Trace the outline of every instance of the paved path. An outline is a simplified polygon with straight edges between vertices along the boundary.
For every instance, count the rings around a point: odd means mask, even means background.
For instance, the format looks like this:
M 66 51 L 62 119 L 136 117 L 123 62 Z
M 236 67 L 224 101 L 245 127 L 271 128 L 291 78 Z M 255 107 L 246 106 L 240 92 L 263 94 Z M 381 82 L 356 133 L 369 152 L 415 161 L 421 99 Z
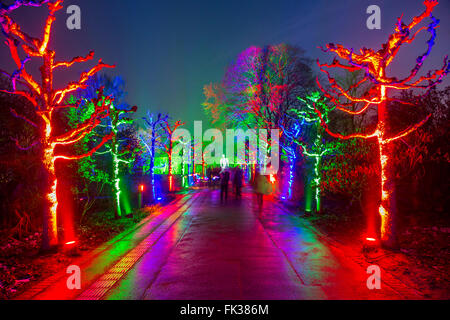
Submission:
M 77 292 L 66 290 L 64 277 L 44 284 L 50 286 L 32 297 L 36 299 L 169 299 L 186 300 L 222 299 L 240 300 L 281 299 L 285 300 L 304 299 L 388 299 L 419 298 L 408 288 L 388 274 L 381 290 L 369 291 L 366 286 L 368 264 L 355 253 L 350 253 L 335 245 L 319 234 L 307 222 L 296 216 L 288 213 L 273 201 L 266 201 L 263 212 L 259 214 L 255 209 L 252 194 L 244 194 L 242 201 L 232 200 L 225 206 L 219 205 L 219 192 L 205 190 L 194 194 L 184 196 L 157 215 L 148 219 L 134 230 L 118 237 L 98 250 L 95 256 L 80 262 L 83 275 L 83 290 Z

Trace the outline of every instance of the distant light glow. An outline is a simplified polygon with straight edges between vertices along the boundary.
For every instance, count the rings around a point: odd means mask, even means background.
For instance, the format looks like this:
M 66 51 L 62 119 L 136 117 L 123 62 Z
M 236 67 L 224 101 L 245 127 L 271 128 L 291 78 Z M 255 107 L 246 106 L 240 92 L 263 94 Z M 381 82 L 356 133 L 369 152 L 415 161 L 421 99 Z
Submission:
M 270 175 L 270 181 L 273 185 L 274 184 L 276 183 L 276 179 L 274 175 L 272 175 L 274 174 Z

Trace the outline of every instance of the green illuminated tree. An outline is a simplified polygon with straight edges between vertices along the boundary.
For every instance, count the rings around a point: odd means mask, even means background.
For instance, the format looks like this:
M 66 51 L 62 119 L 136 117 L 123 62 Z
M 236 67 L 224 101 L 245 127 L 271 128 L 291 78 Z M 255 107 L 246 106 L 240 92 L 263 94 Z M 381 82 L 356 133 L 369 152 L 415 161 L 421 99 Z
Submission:
M 102 154 L 108 153 L 111 155 L 113 167 L 112 172 L 112 179 L 114 195 L 115 199 L 114 203 L 115 209 L 115 217 L 119 219 L 122 215 L 121 204 L 121 183 L 120 170 L 121 164 L 129 165 L 133 160 L 133 151 L 127 143 L 128 138 L 121 134 L 127 125 L 133 124 L 133 120 L 126 117 L 128 114 L 137 112 L 137 107 L 133 107 L 130 109 L 120 109 L 112 104 L 111 108 L 108 127 L 114 134 L 109 144 L 105 144 L 106 151 Z
M 82 119 L 90 114 L 94 108 L 93 104 L 89 102 L 90 97 L 97 95 L 100 89 L 106 99 L 106 97 L 112 101 L 108 115 L 97 128 L 83 139 L 81 143 L 81 148 L 88 146 L 98 139 L 106 134 L 112 134 L 112 138 L 89 159 L 83 159 L 78 162 L 78 171 L 84 181 L 83 184 L 82 193 L 87 195 L 83 211 L 82 216 L 91 208 L 96 197 L 95 192 L 96 191 L 101 193 L 106 184 L 112 185 L 115 217 L 119 219 L 122 215 L 122 211 L 120 203 L 121 191 L 121 171 L 122 167 L 129 165 L 133 157 L 134 149 L 132 141 L 132 136 L 128 132 L 134 121 L 127 117 L 130 114 L 136 112 L 137 107 L 130 108 L 124 101 L 126 94 L 124 89 L 125 83 L 121 77 L 116 77 L 112 78 L 105 75 L 97 75 L 90 80 L 86 89 L 77 92 L 77 96 L 85 102 L 79 108 L 70 110 L 68 114 L 70 124 L 75 125 Z M 94 194 L 90 193 L 89 186 L 94 188 Z
M 89 211 L 93 208 L 97 201 L 98 197 L 102 194 L 106 186 L 111 184 L 107 160 L 103 158 L 99 159 L 98 155 L 94 153 L 92 156 L 73 161 L 69 166 L 75 170 L 75 182 L 71 190 L 75 197 L 81 201 L 77 202 L 81 205 L 80 212 L 80 223 Z M 69 127 L 75 128 L 81 123 L 86 121 L 95 110 L 93 103 L 85 103 L 76 108 L 72 108 L 67 111 L 66 115 Z M 86 135 L 74 148 L 77 153 L 85 153 L 91 149 L 91 145 L 96 144 L 97 140 L 101 139 L 101 134 L 97 132 L 98 129 Z M 77 100 L 72 95 L 70 99 Z
M 331 144 L 324 140 L 324 130 L 321 124 L 321 120 L 315 111 L 318 104 L 323 111 L 323 121 L 328 122 L 328 114 L 333 108 L 328 107 L 322 98 L 319 92 L 313 92 L 304 99 L 299 97 L 298 100 L 303 104 L 300 108 L 291 109 L 290 114 L 297 120 L 296 124 L 302 132 L 298 137 L 291 137 L 291 140 L 300 147 L 305 157 L 313 160 L 313 172 L 307 184 L 307 190 L 313 189 L 313 193 L 305 192 L 305 210 L 310 213 L 313 207 L 313 202 L 315 202 L 314 208 L 316 212 L 321 212 L 321 166 L 324 157 L 331 154 L 335 151 Z M 290 136 L 291 134 L 289 130 L 286 130 L 285 135 Z M 314 193 L 314 201 L 310 198 Z

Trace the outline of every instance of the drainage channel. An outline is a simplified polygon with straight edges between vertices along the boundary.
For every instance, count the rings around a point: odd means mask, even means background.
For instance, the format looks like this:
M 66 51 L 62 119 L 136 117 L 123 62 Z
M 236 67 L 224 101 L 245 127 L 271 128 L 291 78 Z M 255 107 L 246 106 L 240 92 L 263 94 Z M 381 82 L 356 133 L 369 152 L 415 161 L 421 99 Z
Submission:
M 165 265 L 166 265 L 169 259 L 169 258 L 173 251 L 178 245 L 182 240 L 189 229 L 191 225 L 194 218 L 193 215 L 189 215 L 188 219 L 189 221 L 182 231 L 181 234 L 174 245 L 172 245 L 170 249 L 165 253 L 165 257 L 164 261 L 160 266 L 153 279 L 143 294 L 141 295 L 140 300 L 146 300 L 147 295 L 150 295 L 151 289 L 153 285 L 158 278 Z M 198 207 L 202 207 L 208 200 L 208 198 L 206 197 L 202 197 L 201 201 Z
M 86 290 L 78 296 L 77 300 L 101 300 L 105 295 L 118 281 L 122 279 L 125 275 L 138 261 L 171 227 L 187 210 L 193 203 L 197 201 L 199 194 L 193 196 L 191 201 L 185 204 L 162 223 L 147 237 L 138 245 L 122 258 L 111 268 L 96 281 Z
M 145 238 L 145 234 L 149 234 L 159 227 L 160 224 L 159 219 L 165 215 L 165 212 L 155 217 L 150 216 L 139 223 L 134 227 L 98 247 L 89 254 L 74 261 L 72 264 L 84 267 L 91 261 L 99 257 L 110 249 L 119 242 L 124 240 L 134 232 L 138 231 L 137 235 Z M 25 293 L 18 297 L 19 300 L 25 300 L 40 299 L 39 297 L 44 294 L 44 298 L 48 298 L 45 295 L 48 289 L 56 287 L 59 282 L 63 281 L 65 286 L 67 274 L 65 270 L 64 270 L 38 283 Z M 172 202 L 171 203 L 174 207 L 173 211 L 167 215 L 172 214 L 185 204 L 189 202 L 192 198 L 186 196 Z

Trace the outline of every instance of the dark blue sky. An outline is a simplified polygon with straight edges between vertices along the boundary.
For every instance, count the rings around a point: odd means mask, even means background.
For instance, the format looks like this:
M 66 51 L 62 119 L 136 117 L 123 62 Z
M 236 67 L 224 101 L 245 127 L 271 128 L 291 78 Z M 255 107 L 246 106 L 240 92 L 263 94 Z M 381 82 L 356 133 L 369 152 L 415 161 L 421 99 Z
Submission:
M 190 128 L 193 121 L 204 119 L 202 108 L 204 84 L 221 81 L 227 64 L 238 54 L 249 46 L 271 44 L 287 43 L 303 47 L 309 57 L 331 62 L 331 55 L 324 54 L 316 47 L 331 42 L 338 43 L 357 49 L 364 46 L 378 49 L 392 31 L 397 18 L 403 13 L 406 22 L 423 10 L 422 0 L 369 0 L 317 0 L 313 1 L 291 0 L 270 1 L 266 0 L 213 0 L 169 1 L 81 0 L 77 1 L 66 1 L 63 5 L 78 4 L 82 11 L 82 31 L 69 31 L 65 26 L 66 12 L 59 13 L 52 45 L 57 49 L 57 56 L 64 59 L 78 55 L 83 55 L 93 48 L 105 62 L 117 64 L 117 68 L 110 73 L 123 76 L 127 83 L 128 103 L 139 105 L 141 115 L 148 108 L 169 113 L 175 118 L 185 120 Z M 449 53 L 450 1 L 442 0 L 434 13 L 441 21 L 436 45 L 424 69 L 441 67 L 444 56 Z M 405 74 L 413 67 L 416 57 L 424 52 L 427 38 L 423 32 L 422 37 L 418 37 L 414 45 L 410 45 L 399 53 L 399 61 L 393 67 L 394 72 Z M 25 31 L 34 30 L 33 34 L 40 35 L 44 9 L 23 9 L 18 12 L 16 20 L 23 22 Z M 366 25 L 366 8 L 372 4 L 380 5 L 382 12 L 382 30 L 367 30 Z M 5 46 L 0 46 L 0 67 L 11 69 L 10 58 Z M 71 79 L 63 76 L 56 81 Z

